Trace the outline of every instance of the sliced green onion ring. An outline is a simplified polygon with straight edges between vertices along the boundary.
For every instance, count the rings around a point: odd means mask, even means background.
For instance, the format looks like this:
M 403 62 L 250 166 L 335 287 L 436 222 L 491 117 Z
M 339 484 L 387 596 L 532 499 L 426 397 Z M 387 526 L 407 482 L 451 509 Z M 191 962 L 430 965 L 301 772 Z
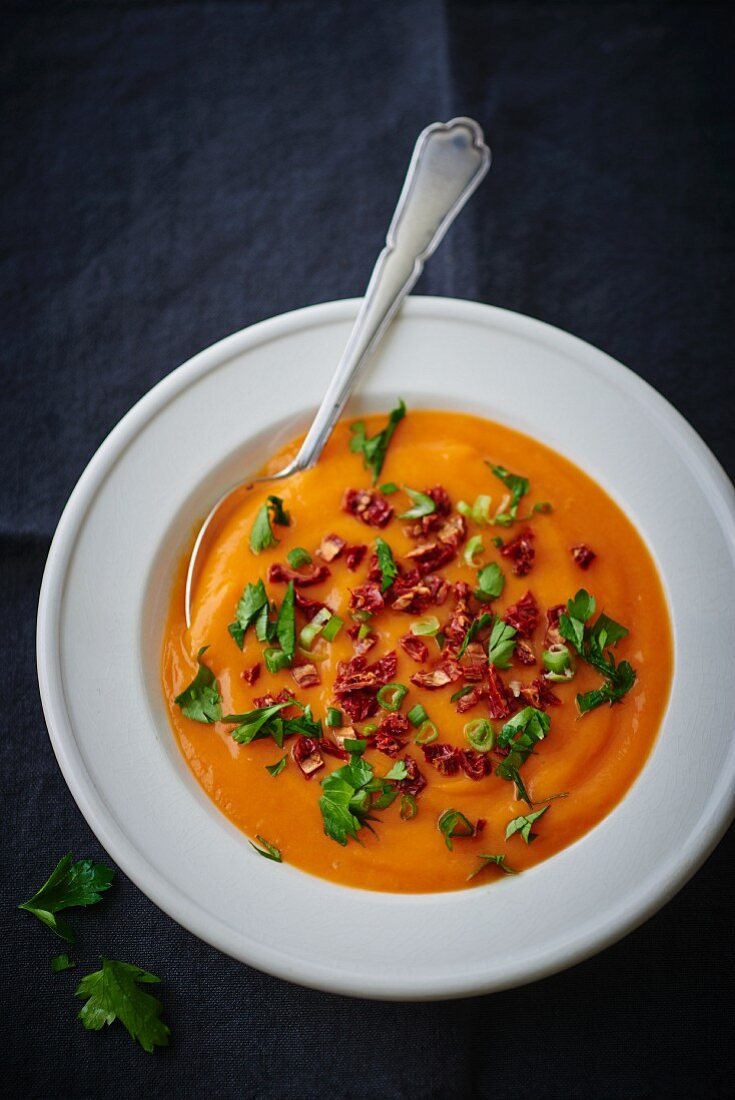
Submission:
M 335 615 L 331 615 L 331 617 L 322 630 L 322 634 L 325 639 L 330 642 L 333 641 L 343 626 L 343 620 Z
M 469 539 L 463 554 L 465 563 L 471 567 L 476 568 L 479 564 L 476 558 L 484 552 L 484 547 L 481 536 L 475 535 Z
M 476 499 L 472 507 L 472 519 L 477 523 L 481 525 L 488 525 L 490 522 L 490 510 L 492 502 L 492 497 L 488 495 L 479 495 Z
M 300 631 L 299 638 L 299 642 L 304 649 L 309 650 L 313 644 L 315 639 L 323 630 L 332 617 L 332 615 L 328 608 L 321 608 L 310 622 Z
M 418 811 L 418 805 L 415 797 L 410 794 L 402 794 L 400 802 L 400 808 L 399 812 L 402 820 L 410 820 L 415 817 Z
M 416 704 L 408 711 L 407 716 L 408 720 L 415 728 L 419 728 L 424 722 L 428 720 L 428 714 L 422 704 Z
M 337 708 L 329 707 L 326 714 L 325 721 L 326 726 L 332 728 L 340 728 L 344 725 L 342 712 Z
M 430 615 L 417 620 L 411 624 L 410 630 L 413 635 L 420 636 L 434 636 L 439 632 L 440 626 L 439 620 L 436 616 Z
M 464 735 L 474 750 L 485 753 L 493 749 L 495 745 L 495 732 L 488 719 L 480 718 L 468 722 L 464 727 Z
M 381 708 L 392 713 L 398 711 L 405 697 L 408 693 L 408 689 L 405 685 L 398 683 L 388 683 L 381 688 L 377 694 L 377 701 Z
M 439 739 L 439 731 L 435 723 L 428 719 L 421 724 L 417 732 L 415 739 L 415 743 L 420 745 L 430 744 Z
M 560 643 L 555 643 L 543 652 L 543 663 L 546 670 L 554 674 L 565 676 L 567 671 L 571 666 L 571 656 L 568 647 Z
M 472 513 L 472 509 L 470 505 L 464 500 L 460 500 L 456 506 L 456 510 L 462 515 L 467 518 L 471 517 Z
M 276 673 L 290 666 L 291 662 L 291 658 L 281 649 L 275 648 L 266 648 L 263 652 L 264 661 L 269 672 Z

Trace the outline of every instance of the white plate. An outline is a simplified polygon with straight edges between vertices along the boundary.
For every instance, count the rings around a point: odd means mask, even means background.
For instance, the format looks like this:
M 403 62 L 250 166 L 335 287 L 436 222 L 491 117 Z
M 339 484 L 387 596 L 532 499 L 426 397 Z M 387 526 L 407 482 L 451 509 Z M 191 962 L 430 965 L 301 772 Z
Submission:
M 305 309 L 255 325 L 202 352 L 159 384 L 127 414 L 94 456 L 64 511 L 49 555 L 38 612 L 38 668 L 43 704 L 54 750 L 76 801 L 97 836 L 126 874 L 167 913 L 204 939 L 244 962 L 289 980 L 344 994 L 401 999 L 449 997 L 497 990 L 548 975 L 607 946 L 653 913 L 683 884 L 713 848 L 732 816 L 735 619 L 735 506 L 731 485 L 701 440 L 671 406 L 640 379 L 593 347 L 538 321 L 475 303 L 414 297 L 394 325 L 350 411 L 386 410 L 400 394 L 411 408 L 444 406 L 502 420 L 559 450 L 595 477 L 638 524 L 658 563 L 671 607 L 675 636 L 675 677 L 664 727 L 643 773 L 617 808 L 584 838 L 521 876 L 468 891 L 414 896 L 383 894 L 342 887 L 257 857 L 242 834 L 209 802 L 184 764 L 168 726 L 158 679 L 163 620 L 173 573 L 197 520 L 229 479 L 250 471 L 309 421 L 348 334 L 358 303 L 348 300 Z

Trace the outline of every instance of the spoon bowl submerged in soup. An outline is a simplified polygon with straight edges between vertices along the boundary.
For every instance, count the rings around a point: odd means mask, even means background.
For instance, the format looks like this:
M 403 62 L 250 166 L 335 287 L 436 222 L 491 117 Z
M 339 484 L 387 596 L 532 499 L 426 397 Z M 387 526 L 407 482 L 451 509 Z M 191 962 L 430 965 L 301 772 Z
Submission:
M 174 734 L 194 775 L 212 800 L 250 838 L 260 854 L 345 885 L 400 893 L 457 890 L 522 872 L 583 836 L 615 807 L 645 764 L 664 715 L 672 674 L 672 639 L 666 602 L 654 563 L 636 528 L 599 486 L 562 456 L 523 434 L 477 417 L 439 411 L 405 411 L 401 403 L 390 415 L 340 421 L 317 466 L 277 484 L 278 497 L 261 485 L 231 504 L 209 536 L 194 596 L 191 630 L 186 630 L 183 599 L 185 560 L 173 588 L 162 653 L 162 683 Z M 263 471 L 280 469 L 299 448 L 297 439 Z

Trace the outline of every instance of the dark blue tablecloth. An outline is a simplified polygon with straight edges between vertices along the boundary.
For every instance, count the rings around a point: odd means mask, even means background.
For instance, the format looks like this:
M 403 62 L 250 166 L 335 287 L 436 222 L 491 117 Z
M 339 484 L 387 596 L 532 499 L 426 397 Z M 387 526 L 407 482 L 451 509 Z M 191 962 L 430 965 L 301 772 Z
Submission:
M 172 1047 L 149 1058 L 118 1027 L 87 1034 L 75 1019 L 74 974 L 50 977 L 49 956 L 61 947 L 41 925 L 12 907 L 35 888 L 63 852 L 104 857 L 66 788 L 49 747 L 38 698 L 33 651 L 37 591 L 55 522 L 80 472 L 114 423 L 149 387 L 191 354 L 244 325 L 297 306 L 361 293 L 393 207 L 414 137 L 427 122 L 465 112 L 482 120 L 496 156 L 491 175 L 433 261 L 418 290 L 491 302 L 543 318 L 600 346 L 647 378 L 689 418 L 721 460 L 732 468 L 732 44 L 727 4 L 344 2 L 20 3 L 3 19 L 2 406 L 0 501 L 5 698 L 2 708 L 2 831 L 3 1081 L 11 1097 L 426 1098 L 722 1097 L 729 1094 L 735 1068 L 724 1047 L 732 1004 L 733 840 L 725 841 L 687 887 L 645 926 L 595 959 L 533 986 L 471 1001 L 412 1005 L 366 1003 L 295 988 L 227 959 L 173 923 L 122 877 L 106 903 L 80 915 L 79 975 L 98 951 L 144 965 L 161 976 Z M 542 911 L 508 934 L 534 936 Z

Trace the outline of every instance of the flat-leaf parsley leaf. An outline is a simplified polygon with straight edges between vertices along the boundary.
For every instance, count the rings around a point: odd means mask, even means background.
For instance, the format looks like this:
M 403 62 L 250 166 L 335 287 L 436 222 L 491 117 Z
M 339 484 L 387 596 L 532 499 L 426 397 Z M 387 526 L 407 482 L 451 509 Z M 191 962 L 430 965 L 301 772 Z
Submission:
M 202 661 L 202 656 L 209 647 L 204 645 L 198 652 L 197 657 L 199 668 L 194 680 L 175 698 L 175 702 L 181 709 L 184 716 L 198 722 L 211 724 L 221 719 L 221 702 L 217 682 L 213 672 Z
M 636 672 L 627 661 L 616 662 L 612 653 L 605 647 L 614 647 L 629 631 L 602 612 L 592 626 L 585 625 L 595 612 L 596 601 L 586 590 L 581 589 L 567 603 L 567 612 L 559 617 L 559 629 L 562 636 L 573 645 L 580 657 L 603 676 L 604 682 L 599 688 L 577 695 L 577 705 L 581 715 L 606 702 L 611 705 L 620 700 L 636 683 Z
M 352 437 L 349 444 L 350 450 L 356 453 L 362 453 L 365 467 L 372 471 L 372 483 L 376 484 L 386 458 L 388 446 L 399 422 L 406 416 L 406 405 L 401 399 L 398 406 L 390 413 L 386 427 L 371 438 L 366 437 L 364 421 L 358 421 L 350 426 Z
M 116 1019 L 122 1023 L 132 1038 L 140 1043 L 144 1050 L 153 1054 L 154 1046 L 168 1046 L 169 1027 L 160 1019 L 163 1004 L 155 997 L 139 988 L 139 983 L 158 983 L 161 979 L 138 967 L 121 961 L 109 960 L 100 954 L 101 969 L 85 976 L 80 982 L 74 995 L 87 1001 L 78 1015 L 85 1028 L 99 1031 L 103 1026 L 112 1024 Z
M 60 937 L 70 943 L 75 942 L 75 935 L 68 923 L 55 915 L 61 910 L 72 907 L 84 907 L 100 902 L 102 893 L 111 887 L 115 871 L 103 864 L 98 864 L 88 860 L 73 861 L 72 855 L 68 852 L 59 862 L 47 881 L 29 900 L 17 907 L 29 911 Z
M 379 567 L 382 575 L 381 584 L 381 592 L 384 593 L 391 585 L 398 574 L 398 569 L 395 562 L 391 548 L 381 537 L 376 538 L 376 554 Z

